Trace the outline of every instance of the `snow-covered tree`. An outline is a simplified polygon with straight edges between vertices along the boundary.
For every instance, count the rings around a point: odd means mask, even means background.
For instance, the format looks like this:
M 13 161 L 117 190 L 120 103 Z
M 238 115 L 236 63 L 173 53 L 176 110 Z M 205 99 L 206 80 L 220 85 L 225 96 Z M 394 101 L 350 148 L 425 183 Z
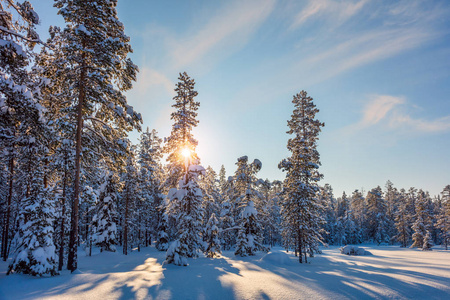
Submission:
M 160 251 L 167 251 L 169 247 L 169 236 L 167 232 L 168 232 L 168 216 L 165 210 L 167 206 L 168 205 L 166 201 L 163 201 L 160 206 L 159 209 L 161 217 L 160 217 L 157 229 L 156 242 L 155 247 Z
M 29 195 L 22 201 L 22 208 L 18 218 L 19 228 L 15 236 L 14 241 L 15 248 L 12 262 L 8 268 L 8 274 L 14 272 L 28 274 L 35 276 L 49 275 L 53 276 L 58 274 L 57 269 L 57 262 L 56 249 L 53 240 L 53 235 L 54 231 L 53 224 L 55 216 L 54 202 L 49 195 L 49 189 L 44 187 L 42 163 L 33 173 L 33 178 Z
M 92 241 L 94 245 L 101 248 L 101 251 L 110 251 L 115 252 L 116 250 L 115 246 L 117 243 L 117 210 L 116 205 L 117 201 L 118 179 L 114 174 L 106 174 L 105 178 L 98 191 L 99 197 L 95 207 L 95 214 L 92 221 Z
M 168 176 L 166 180 L 166 188 L 176 188 L 179 181 L 183 175 L 184 165 L 183 149 L 190 149 L 193 161 L 198 158 L 194 150 L 198 143 L 193 136 L 192 129 L 198 125 L 197 113 L 200 103 L 193 99 L 199 94 L 194 90 L 195 84 L 194 79 L 190 78 L 186 72 L 179 74 L 178 80 L 179 80 L 174 91 L 178 94 L 172 99 L 176 102 L 172 106 L 176 110 L 171 114 L 171 118 L 174 122 L 170 136 L 166 139 L 166 143 L 164 147 L 164 152 L 168 154 L 167 160 L 168 162 Z
M 126 161 L 125 173 L 122 174 L 123 189 L 122 194 L 122 217 L 123 254 L 127 255 L 130 248 L 132 249 L 133 242 L 139 245 L 140 243 L 140 236 L 136 236 L 139 230 L 139 215 L 141 212 L 138 208 L 140 200 L 138 197 L 139 190 L 138 171 L 138 167 L 136 161 L 134 145 L 133 147 L 129 141 L 129 149 Z
M 322 234 L 324 241 L 328 244 L 333 244 L 335 238 L 336 232 L 336 224 L 337 220 L 336 215 L 336 200 L 333 195 L 333 190 L 330 184 L 326 184 L 320 188 L 319 194 L 319 198 L 324 208 L 324 214 L 325 224 L 323 225 L 324 231 Z
M 213 213 L 209 219 L 206 225 L 205 232 L 205 237 L 204 239 L 206 243 L 206 248 L 205 252 L 207 257 L 213 258 L 219 256 L 220 256 L 221 252 L 220 242 L 219 238 L 219 234 L 218 221 L 214 213 Z
M 257 158 L 252 163 L 248 163 L 248 156 L 239 157 L 236 164 L 238 167 L 235 173 L 235 181 L 236 191 L 240 194 L 237 200 L 239 211 L 239 215 L 238 224 L 239 228 L 236 242 L 235 255 L 245 256 L 254 255 L 256 251 L 264 251 L 267 249 L 262 245 L 263 235 L 263 231 L 254 202 L 259 200 L 261 196 L 257 189 L 257 184 L 258 180 L 256 174 L 261 170 L 262 164 Z
M 77 268 L 77 253 L 78 227 L 81 163 L 81 152 L 87 147 L 82 147 L 82 138 L 86 131 L 91 132 L 98 140 L 98 146 L 105 147 L 103 151 L 113 157 L 124 154 L 126 147 L 126 143 L 123 139 L 127 132 L 135 128 L 140 129 L 141 116 L 134 111 L 127 103 L 123 92 L 130 89 L 136 77 L 137 68 L 127 56 L 132 50 L 129 44 L 129 37 L 124 34 L 124 25 L 118 20 L 116 8 L 117 1 L 105 0 L 93 0 L 89 1 L 79 0 L 55 0 L 55 6 L 67 24 L 62 33 L 64 44 L 62 51 L 69 65 L 61 75 L 67 80 L 72 97 L 66 100 L 76 104 L 76 111 L 74 117 L 77 125 L 76 129 L 75 144 L 76 148 L 75 161 L 74 192 L 72 206 L 71 231 L 69 249 L 68 268 L 73 271 Z
M 163 198 L 161 188 L 162 172 L 162 168 L 160 164 L 160 160 L 162 156 L 161 149 L 161 145 L 162 139 L 158 137 L 156 130 L 151 131 L 147 128 L 146 132 L 143 132 L 140 139 L 138 153 L 139 157 L 138 161 L 140 168 L 139 181 L 140 189 L 140 193 L 144 210 L 142 214 L 144 225 L 146 245 L 151 241 L 151 235 L 155 236 L 158 225 L 162 216 L 160 208 Z
M 442 194 L 442 202 L 441 213 L 439 214 L 439 218 L 437 224 L 441 231 L 442 243 L 446 250 L 448 250 L 448 246 L 450 245 L 450 185 L 447 185 L 443 190 L 441 194 Z
M 206 169 L 205 174 L 199 182 L 201 188 L 204 194 L 203 206 L 205 213 L 204 217 L 205 223 L 209 220 L 212 214 L 220 214 L 220 204 L 222 201 L 222 199 L 218 184 L 216 177 L 216 172 L 209 165 Z
M 233 208 L 229 201 L 226 200 L 221 203 L 220 222 L 220 228 L 223 229 L 221 233 L 222 249 L 226 250 L 230 250 L 235 240 L 235 228 L 234 230 L 236 220 L 233 216 Z
M 395 214 L 395 225 L 397 230 L 397 234 L 395 238 L 401 245 L 401 247 L 407 247 L 410 239 L 410 228 L 408 211 L 406 203 L 406 191 L 403 189 L 401 189 L 398 199 L 399 203 L 398 204 L 398 208 Z
M 262 245 L 261 226 L 258 221 L 258 214 L 253 202 L 254 201 L 249 201 L 242 211 L 241 221 L 236 244 L 235 255 L 244 256 L 250 256 L 255 255 L 257 251 L 264 251 L 268 250 Z
M 368 192 L 366 199 L 367 203 L 368 227 L 368 238 L 374 242 L 380 244 L 389 242 L 389 238 L 387 234 L 388 225 L 386 211 L 386 203 L 383 197 L 383 193 L 380 186 L 377 187 Z
M 174 217 L 177 222 L 177 239 L 170 245 L 166 255 L 166 262 L 185 266 L 187 265 L 187 258 L 196 258 L 203 249 L 202 231 L 202 221 L 204 212 L 202 207 L 203 195 L 198 183 L 198 176 L 205 174 L 205 169 L 198 165 L 194 163 L 186 166 L 186 173 L 180 181 L 178 189 L 173 188 L 169 191 L 170 207 L 175 213 Z
M 430 203 L 431 200 L 427 194 L 423 190 L 419 190 L 417 194 L 417 199 L 415 205 L 415 209 L 414 222 L 412 228 L 414 232 L 412 236 L 413 243 L 410 248 L 418 247 L 416 248 L 422 248 L 422 250 L 431 250 L 432 244 L 431 236 Z
M 356 190 L 352 193 L 351 202 L 351 208 L 354 219 L 355 225 L 358 231 L 359 242 L 364 242 L 362 241 L 368 240 L 366 227 L 367 223 L 367 207 L 365 199 L 362 191 Z
M 386 189 L 385 194 L 386 210 L 387 228 L 386 232 L 388 236 L 389 240 L 391 244 L 393 243 L 397 234 L 397 229 L 395 223 L 396 214 L 398 207 L 399 192 L 398 191 L 390 180 L 388 180 L 385 185 Z
M 317 144 L 318 136 L 324 124 L 314 117 L 319 112 L 312 100 L 304 90 L 293 96 L 294 111 L 291 118 L 288 122 L 289 129 L 287 133 L 294 136 L 288 140 L 287 148 L 292 153 L 291 157 L 285 159 L 279 164 L 279 168 L 287 172 L 284 182 L 282 209 L 284 238 L 293 241 L 296 250 L 299 254 L 299 262 L 302 263 L 302 255 L 307 263 L 307 253 L 311 254 L 323 240 L 320 229 L 324 221 L 322 214 L 323 207 L 317 196 L 319 190 L 318 183 L 322 176 L 318 171 L 320 163 L 320 156 L 317 150 Z
M 13 0 L 0 2 L 0 143 L 0 164 L 4 166 L 4 170 L 7 174 L 2 183 L 9 187 L 2 186 L 4 190 L 5 201 L 2 205 L 4 221 L 2 228 L 2 247 L 1 252 L 2 260 L 7 261 L 11 235 L 13 210 L 15 214 L 19 213 L 13 207 L 13 196 L 18 184 L 16 175 L 20 168 L 18 160 L 23 159 L 24 148 L 29 152 L 37 144 L 42 144 L 42 140 L 38 136 L 46 133 L 40 131 L 45 124 L 44 111 L 41 102 L 39 86 L 40 78 L 29 68 L 34 45 L 41 42 L 34 26 L 39 23 L 39 17 L 28 0 L 21 3 Z M 30 176 L 26 179 L 28 188 L 31 183 Z M 25 192 L 29 195 L 29 187 Z M 22 195 L 15 200 L 21 200 Z

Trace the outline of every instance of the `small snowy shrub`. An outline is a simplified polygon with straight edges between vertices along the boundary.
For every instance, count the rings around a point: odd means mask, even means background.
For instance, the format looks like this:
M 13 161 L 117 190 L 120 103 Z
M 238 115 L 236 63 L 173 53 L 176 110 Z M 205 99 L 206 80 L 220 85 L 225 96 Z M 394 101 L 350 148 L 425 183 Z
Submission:
M 356 246 L 347 245 L 345 246 L 340 248 L 340 250 L 341 254 L 352 255 L 360 256 L 361 255 L 370 255 L 371 253 L 361 248 L 356 247 Z

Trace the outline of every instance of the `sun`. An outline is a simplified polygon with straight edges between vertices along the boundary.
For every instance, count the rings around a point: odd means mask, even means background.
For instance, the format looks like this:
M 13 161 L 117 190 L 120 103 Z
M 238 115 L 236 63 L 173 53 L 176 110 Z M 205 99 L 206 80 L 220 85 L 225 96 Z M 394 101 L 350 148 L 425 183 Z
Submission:
M 183 148 L 185 149 L 182 149 L 181 154 L 186 158 L 190 157 L 191 153 L 191 150 L 187 148 Z

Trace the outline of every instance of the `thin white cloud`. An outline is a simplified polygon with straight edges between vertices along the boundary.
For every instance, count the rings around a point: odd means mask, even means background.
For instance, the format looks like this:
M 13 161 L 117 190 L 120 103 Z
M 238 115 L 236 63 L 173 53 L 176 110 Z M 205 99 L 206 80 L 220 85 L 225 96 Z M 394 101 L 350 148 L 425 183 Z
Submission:
M 428 120 L 421 118 L 417 118 L 413 116 L 408 112 L 407 108 L 414 106 L 408 104 L 404 97 L 399 97 L 388 95 L 376 95 L 371 97 L 371 99 L 362 112 L 362 118 L 358 123 L 351 126 L 352 131 L 362 130 L 362 129 L 375 126 L 381 126 L 387 130 L 390 130 L 413 134 L 422 133 L 438 133 L 450 131 L 450 115 L 432 120 Z
M 450 131 L 450 115 L 445 117 L 440 118 L 433 120 L 415 119 L 408 115 L 400 113 L 393 115 L 389 121 L 389 126 L 392 128 L 406 128 L 411 131 L 422 133 L 438 133 Z
M 178 39 L 172 39 L 170 43 L 171 50 L 173 49 L 170 53 L 173 60 L 173 64 L 180 68 L 198 61 L 206 56 L 210 56 L 213 51 L 220 49 L 222 56 L 225 48 L 228 55 L 239 49 L 248 42 L 252 35 L 262 24 L 274 9 L 275 5 L 275 0 L 262 0 L 260 1 L 235 1 L 230 5 L 221 10 L 219 14 L 213 16 L 205 23 L 203 27 L 192 34 Z
M 290 27 L 292 30 L 299 27 L 309 20 L 315 17 L 317 18 L 326 16 L 326 19 L 329 21 L 333 20 L 338 23 L 342 24 L 361 10 L 368 1 L 369 0 L 351 1 L 320 0 L 310 0 L 304 9 L 301 10 L 295 17 Z
M 363 112 L 363 116 L 360 124 L 364 126 L 368 126 L 373 125 L 379 122 L 386 117 L 387 114 L 394 108 L 400 104 L 406 103 L 403 98 L 386 95 L 379 95 L 374 97 L 373 96 L 373 100 L 369 102 Z

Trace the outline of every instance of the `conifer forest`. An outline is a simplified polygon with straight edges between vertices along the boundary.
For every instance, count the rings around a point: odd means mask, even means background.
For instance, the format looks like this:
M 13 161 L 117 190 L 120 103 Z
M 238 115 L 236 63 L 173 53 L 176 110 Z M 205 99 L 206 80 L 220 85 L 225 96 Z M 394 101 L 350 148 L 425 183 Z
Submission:
M 435 196 L 420 187 L 398 188 L 389 179 L 365 190 L 358 188 L 336 195 L 332 186 L 323 181 L 319 140 L 328 120 L 318 119 L 322 99 L 315 99 L 300 86 L 293 97 L 276 101 L 291 102 L 291 114 L 286 116 L 286 131 L 278 134 L 286 136 L 287 143 L 277 146 L 290 154 L 277 164 L 285 176 L 276 180 L 261 178 L 259 173 L 266 162 L 243 153 L 236 157 L 234 169 L 214 169 L 195 152 L 201 141 L 195 135 L 195 128 L 207 125 L 198 116 L 200 104 L 194 75 L 179 69 L 171 105 L 170 121 L 172 125 L 169 136 L 161 136 L 155 129 L 143 127 L 143 115 L 129 104 L 127 96 L 137 78 L 139 67 L 131 60 L 132 44 L 117 13 L 117 0 L 55 0 L 53 5 L 66 24 L 48 28 L 49 38 L 42 41 L 36 29 L 42 17 L 32 7 L 33 1 L 1 0 L 0 5 L 0 212 L 1 258 L 6 267 L 6 278 L 16 276 L 58 277 L 65 272 L 78 274 L 80 258 L 116 254 L 124 258 L 150 248 L 162 255 L 165 267 L 188 270 L 195 261 L 206 258 L 213 264 L 225 255 L 243 260 L 266 255 L 275 248 L 290 255 L 296 269 L 311 263 L 328 248 L 364 245 L 422 250 L 414 254 L 418 257 L 437 248 L 447 250 L 450 246 L 450 182 Z M 128 135 L 133 131 L 139 132 L 140 138 L 134 142 Z

